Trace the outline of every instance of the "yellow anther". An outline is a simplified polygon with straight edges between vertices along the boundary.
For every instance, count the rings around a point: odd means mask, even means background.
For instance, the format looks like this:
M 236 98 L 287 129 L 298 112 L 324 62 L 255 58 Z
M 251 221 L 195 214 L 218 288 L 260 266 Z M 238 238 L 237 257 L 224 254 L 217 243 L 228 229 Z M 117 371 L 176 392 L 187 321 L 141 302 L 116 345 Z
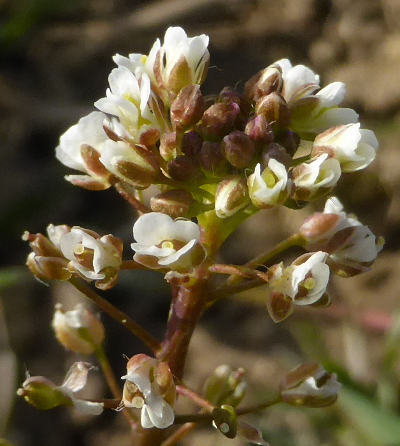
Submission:
M 170 241 L 163 241 L 161 245 L 162 248 L 169 249 L 174 249 L 174 246 L 172 242 Z
M 74 246 L 74 254 L 79 255 L 83 254 L 85 252 L 85 248 L 83 244 L 78 244 Z
M 270 171 L 266 171 L 268 172 L 263 173 L 262 177 L 267 187 L 270 188 L 274 187 L 276 183 L 276 178 L 272 172 Z
M 315 287 L 316 283 L 314 279 L 310 277 L 305 280 L 304 279 L 303 285 L 307 290 L 311 290 Z

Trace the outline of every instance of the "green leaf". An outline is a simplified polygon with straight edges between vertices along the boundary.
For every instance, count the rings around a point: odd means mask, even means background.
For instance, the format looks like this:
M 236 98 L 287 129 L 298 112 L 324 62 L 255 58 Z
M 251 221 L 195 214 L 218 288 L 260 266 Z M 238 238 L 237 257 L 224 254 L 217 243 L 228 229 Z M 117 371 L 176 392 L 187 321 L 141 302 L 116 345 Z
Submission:
M 345 416 L 360 432 L 366 439 L 370 440 L 372 444 L 384 446 L 396 446 L 400 445 L 400 417 L 394 413 L 380 407 L 377 403 L 358 392 L 344 386 L 339 394 L 338 404 L 342 412 Z

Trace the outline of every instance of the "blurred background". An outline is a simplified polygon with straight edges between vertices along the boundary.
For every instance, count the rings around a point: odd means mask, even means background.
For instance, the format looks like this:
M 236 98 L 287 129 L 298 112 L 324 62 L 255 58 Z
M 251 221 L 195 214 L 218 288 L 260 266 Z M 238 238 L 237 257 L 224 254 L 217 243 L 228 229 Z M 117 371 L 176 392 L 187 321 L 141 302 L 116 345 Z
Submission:
M 268 318 L 264 305 L 266 291 L 260 288 L 220 303 L 205 316 L 191 344 L 186 382 L 200 390 L 205 377 L 220 363 L 246 367 L 249 384 L 247 402 L 253 402 L 275 389 L 283 373 L 301 362 L 318 359 L 329 371 L 336 371 L 345 387 L 337 403 L 329 409 L 311 410 L 279 406 L 248 420 L 261 427 L 265 438 L 274 446 L 400 446 L 399 352 L 400 344 L 400 254 L 400 167 L 399 156 L 400 126 L 400 2 L 396 0 L 257 0 L 180 0 L 150 1 L 128 0 L 1 0 L 0 5 L 0 129 L 1 202 L 0 343 L 0 445 L 27 446 L 45 445 L 108 446 L 128 444 L 124 420 L 114 411 L 95 418 L 83 418 L 63 408 L 43 413 L 14 398 L 27 369 L 33 375 L 44 375 L 60 384 L 69 365 L 77 358 L 63 350 L 53 338 L 50 323 L 55 303 L 62 302 L 67 309 L 82 298 L 62 283 L 48 288 L 34 281 L 23 265 L 29 248 L 20 238 L 23 231 L 44 232 L 48 223 L 78 225 L 122 237 L 129 247 L 134 213 L 113 191 L 90 192 L 75 188 L 62 179 L 68 170 L 53 158 L 59 135 L 92 109 L 93 102 L 104 95 L 114 53 L 148 52 L 156 37 L 161 37 L 169 25 L 182 25 L 190 35 L 205 33 L 210 36 L 211 67 L 203 92 L 215 93 L 226 85 L 242 85 L 255 72 L 282 57 L 311 66 L 321 76 L 322 86 L 336 79 L 347 83 L 346 105 L 359 111 L 363 127 L 374 129 L 381 144 L 376 161 L 368 169 L 342 178 L 337 194 L 348 209 L 357 214 L 362 222 L 386 238 L 386 247 L 370 272 L 351 279 L 334 279 L 330 291 L 335 305 L 325 310 L 300 311 L 279 326 Z M 322 201 L 301 211 L 281 209 L 257 213 L 224 247 L 221 261 L 241 263 L 294 232 L 312 209 L 322 209 Z M 163 334 L 169 304 L 168 290 L 159 274 L 123 272 L 118 286 L 106 295 L 160 338 Z M 102 317 L 108 331 L 107 349 L 118 377 L 124 373 L 126 356 L 144 351 L 142 346 L 106 316 Z M 197 431 L 182 442 L 186 445 L 242 445 L 240 440 L 230 441 L 209 429 Z M 102 397 L 107 391 L 99 372 L 90 376 L 87 395 Z M 132 255 L 126 248 L 125 259 Z

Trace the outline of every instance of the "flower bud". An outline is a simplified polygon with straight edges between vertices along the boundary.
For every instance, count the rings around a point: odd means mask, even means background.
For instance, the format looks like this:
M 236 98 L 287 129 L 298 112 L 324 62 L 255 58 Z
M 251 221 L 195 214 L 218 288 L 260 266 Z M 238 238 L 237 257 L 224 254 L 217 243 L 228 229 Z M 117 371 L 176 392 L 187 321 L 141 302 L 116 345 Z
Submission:
M 169 161 L 175 159 L 178 155 L 177 143 L 176 138 L 176 132 L 170 132 L 168 133 L 163 133 L 160 140 L 160 146 L 159 148 L 160 154 L 164 160 Z
M 262 161 L 264 165 L 268 165 L 269 162 L 272 158 L 284 165 L 287 169 L 291 166 L 292 162 L 292 158 L 284 147 L 277 143 L 273 142 L 268 144 L 262 152 L 261 157 Z
M 201 137 L 198 133 L 194 131 L 189 131 L 191 132 L 184 133 L 181 143 L 181 149 L 182 153 L 192 158 L 194 158 L 197 156 L 201 149 L 203 141 Z
M 273 141 L 274 136 L 271 123 L 268 122 L 265 117 L 261 114 L 256 116 L 247 123 L 245 129 L 245 134 L 249 136 L 252 141 L 256 144 L 261 145 L 267 144 Z
M 34 376 L 26 379 L 22 385 L 22 387 L 17 390 L 17 395 L 23 397 L 26 402 L 41 410 L 49 410 L 61 405 L 73 405 L 69 398 L 62 393 L 55 384 L 46 378 L 41 376 Z
M 167 364 L 144 354 L 137 354 L 130 358 L 127 364 L 127 374 L 121 378 L 126 380 L 124 387 L 122 400 L 125 407 L 141 408 L 141 423 L 143 428 L 149 428 L 156 427 L 161 429 L 169 427 L 174 422 L 174 415 L 173 406 L 175 402 L 175 397 L 176 391 L 173 376 Z
M 267 95 L 273 92 L 281 93 L 283 84 L 282 73 L 281 69 L 279 65 L 272 65 L 259 72 L 247 81 L 245 85 L 245 91 L 246 97 L 253 101 L 258 101 L 262 97 Z
M 295 153 L 300 143 L 300 138 L 298 134 L 289 130 L 285 130 L 285 131 L 279 133 L 275 139 L 275 142 L 279 143 L 282 146 L 287 150 L 289 154 L 293 156 Z
M 249 203 L 249 199 L 247 185 L 245 179 L 238 175 L 226 179 L 220 182 L 218 185 L 215 197 L 215 210 L 218 217 L 223 219 L 231 216 L 244 207 Z
M 151 198 L 150 204 L 152 211 L 165 213 L 173 218 L 182 217 L 186 216 L 193 199 L 190 193 L 184 190 L 170 190 L 159 194 Z
M 193 159 L 185 155 L 180 155 L 173 160 L 168 163 L 168 172 L 171 177 L 172 178 L 177 181 L 187 181 L 193 179 L 197 172 L 196 173 L 197 168 Z
M 200 86 L 196 84 L 194 85 L 188 85 L 181 90 L 171 105 L 170 114 L 173 127 L 177 129 L 185 129 L 189 128 L 198 122 L 202 117 L 204 110 L 204 100 L 200 90 Z
M 323 407 L 331 405 L 336 401 L 341 385 L 337 380 L 336 374 L 327 372 L 318 364 L 313 363 L 309 364 L 304 364 L 297 367 L 288 373 L 281 383 L 280 387 L 282 400 L 287 403 L 295 406 L 318 407 Z
M 218 96 L 217 102 L 220 102 L 228 104 L 231 103 L 236 103 L 240 107 L 240 111 L 239 115 L 237 119 L 237 123 L 239 124 L 240 128 L 244 127 L 246 119 L 250 113 L 251 108 L 249 103 L 243 95 L 239 93 L 231 87 L 227 86 L 222 89 Z M 241 125 L 243 122 L 243 126 Z
M 155 154 L 145 147 L 137 144 L 131 145 L 124 141 L 120 141 L 116 142 L 111 140 L 107 140 L 102 150 L 100 160 L 107 169 L 115 175 L 133 186 L 145 188 L 152 184 L 158 176 L 160 171 L 158 161 Z
M 246 383 L 243 378 L 245 371 L 241 368 L 234 370 L 228 365 L 219 365 L 207 379 L 205 383 L 203 392 L 206 399 L 215 405 L 220 405 L 225 403 L 235 407 L 240 403 L 244 396 L 246 388 Z
M 32 273 L 40 280 L 46 281 L 49 280 L 69 280 L 71 276 L 71 272 L 68 268 L 68 262 L 66 259 L 59 257 L 51 257 L 37 256 L 33 251 L 27 256 L 26 264 Z
M 279 93 L 273 92 L 258 100 L 255 107 L 255 111 L 257 115 L 263 115 L 269 123 L 270 122 L 276 124 L 280 127 L 284 128 L 288 126 L 290 121 L 290 115 L 288 107 L 286 101 Z
M 226 171 L 227 165 L 226 160 L 223 155 L 221 149 L 220 144 L 212 142 L 206 141 L 203 142 L 199 156 L 199 160 L 202 167 L 204 170 L 211 172 L 215 175 L 222 174 Z
M 153 146 L 159 141 L 160 137 L 160 133 L 159 129 L 151 128 L 141 133 L 139 140 L 140 145 L 146 146 L 147 147 L 151 147 Z
M 57 306 L 53 317 L 52 326 L 55 332 L 56 337 L 61 344 L 66 348 L 76 353 L 87 354 L 91 354 L 100 346 L 104 339 L 104 327 L 100 320 L 87 310 L 81 305 L 77 305 L 74 310 L 63 312 L 61 306 Z
M 238 169 L 242 169 L 248 166 L 252 160 L 255 154 L 255 147 L 253 141 L 244 133 L 239 131 L 235 131 L 224 137 L 221 146 L 222 152 L 230 164 Z
M 235 103 L 217 103 L 212 105 L 204 112 L 201 123 L 199 127 L 202 135 L 204 139 L 212 141 L 218 141 L 231 131 L 235 125 L 235 121 L 240 112 L 240 107 Z
M 287 318 L 292 314 L 294 307 L 292 299 L 284 294 L 277 292 L 271 292 L 267 300 L 267 310 L 269 315 L 274 322 L 277 323 L 281 322 Z

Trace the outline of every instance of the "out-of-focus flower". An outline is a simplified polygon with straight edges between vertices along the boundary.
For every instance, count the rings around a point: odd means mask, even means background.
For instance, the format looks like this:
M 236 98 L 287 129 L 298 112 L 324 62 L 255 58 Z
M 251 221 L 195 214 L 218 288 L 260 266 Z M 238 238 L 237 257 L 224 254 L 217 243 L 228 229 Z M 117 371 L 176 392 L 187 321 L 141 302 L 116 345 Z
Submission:
M 215 207 L 216 215 L 220 218 L 227 218 L 233 215 L 249 203 L 249 199 L 247 187 L 245 179 L 238 175 L 225 179 L 219 183 L 217 189 L 215 197 Z
M 156 269 L 165 268 L 177 271 L 186 271 L 203 260 L 204 256 L 203 248 L 199 245 L 200 235 L 200 230 L 198 225 L 188 220 L 174 220 L 169 216 L 165 214 L 157 212 L 153 212 L 142 215 L 138 218 L 133 227 L 133 235 L 136 242 L 131 244 L 132 249 L 135 251 L 134 260 L 150 268 Z
M 360 129 L 360 123 L 337 126 L 329 129 L 316 137 L 313 146 L 312 155 L 318 155 L 321 153 L 325 153 L 339 161 L 343 172 L 353 172 L 365 168 L 375 159 L 376 151 L 379 145 L 377 140 L 373 131 L 366 129 Z
M 301 163 L 292 170 L 291 175 L 294 187 L 293 197 L 298 200 L 308 200 L 319 196 L 325 194 L 336 185 L 341 175 L 340 163 L 335 158 L 329 158 L 328 154 L 324 153 L 306 162 Z
M 22 237 L 23 241 L 28 241 L 32 251 L 27 258 L 26 264 L 32 273 L 40 280 L 67 280 L 71 277 L 71 273 L 68 268 L 68 263 L 61 251 L 60 244 L 60 240 L 62 236 L 70 231 L 69 227 L 65 225 L 57 225 L 49 224 L 47 228 L 47 237 L 40 233 L 34 234 L 25 231 Z
M 308 250 L 322 249 L 330 254 L 330 265 L 335 272 L 342 275 L 349 276 L 357 274 L 368 270 L 370 265 L 373 263 L 377 255 L 383 247 L 383 239 L 377 238 L 367 226 L 361 224 L 356 218 L 349 216 L 344 212 L 342 203 L 335 197 L 331 197 L 327 200 L 323 213 L 315 213 L 308 218 L 298 230 L 305 237 Z
M 323 367 L 315 363 L 303 364 L 290 371 L 285 377 L 281 383 L 280 387 L 282 400 L 287 403 L 295 406 L 318 407 L 323 407 L 331 405 L 336 401 L 341 385 L 337 380 L 336 374 L 327 372 Z
M 346 91 L 344 82 L 333 82 L 320 90 L 320 77 L 305 65 L 298 65 L 292 66 L 291 62 L 287 59 L 281 59 L 274 63 L 271 67 L 277 67 L 281 70 L 283 82 L 281 94 L 288 104 L 290 111 L 290 127 L 295 131 L 303 135 L 316 134 L 334 126 L 357 122 L 358 116 L 354 110 L 347 108 L 339 108 L 338 105 L 343 101 Z
M 218 406 L 222 404 L 228 404 L 235 407 L 239 404 L 244 397 L 247 385 L 244 379 L 245 370 L 241 368 L 234 370 L 228 365 L 219 365 L 207 379 L 204 385 L 204 390 L 203 392 L 206 399 L 215 405 Z
M 105 167 L 117 177 L 137 188 L 146 188 L 155 180 L 159 174 L 159 165 L 156 157 L 152 151 L 141 145 L 135 144 L 131 144 L 125 141 L 116 141 L 108 140 L 104 145 L 100 161 Z
M 125 66 L 120 66 L 112 70 L 108 78 L 110 87 L 106 92 L 106 97 L 102 98 L 95 102 L 95 106 L 102 111 L 118 118 L 120 123 L 123 127 L 134 143 L 145 143 L 148 132 L 152 134 L 156 131 L 158 140 L 159 133 L 163 128 L 164 124 L 163 117 L 156 98 L 151 90 L 150 80 L 147 74 L 143 73 L 139 79 Z
M 255 168 L 254 173 L 248 177 L 248 186 L 250 198 L 252 202 L 256 207 L 263 208 L 268 208 L 284 201 L 287 195 L 286 190 L 288 179 L 287 172 L 285 166 L 274 158 L 269 158 L 268 165 L 261 173 L 261 165 L 258 163 Z
M 328 257 L 327 253 L 319 251 L 314 253 L 305 254 L 296 259 L 290 266 L 284 268 L 282 263 L 276 265 L 270 273 L 272 277 L 269 283 L 271 291 L 267 305 L 268 310 L 273 320 L 278 322 L 288 317 L 293 309 L 292 305 L 308 305 L 316 303 L 324 296 L 329 280 L 330 271 L 328 265 L 325 263 Z
M 111 287 L 115 284 L 120 266 L 122 261 L 122 252 L 123 246 L 121 240 L 111 235 L 101 236 L 95 232 L 80 227 L 74 226 L 69 233 L 62 236 L 60 240 L 60 247 L 63 254 L 69 261 L 69 268 L 78 273 L 86 279 L 96 281 L 96 287 L 103 289 L 107 289 Z
M 56 156 L 58 160 L 68 167 L 85 173 L 85 175 L 66 175 L 66 180 L 81 187 L 92 190 L 103 190 L 111 187 L 110 178 L 110 174 L 99 161 L 100 155 L 105 142 L 108 138 L 103 128 L 104 114 L 99 112 L 93 112 L 88 115 L 80 119 L 78 123 L 69 128 L 60 138 L 60 143 L 56 148 Z
M 104 327 L 100 320 L 81 305 L 79 304 L 72 310 L 63 312 L 60 304 L 56 306 L 56 310 L 53 317 L 52 324 L 56 337 L 61 344 L 68 349 L 76 353 L 87 354 L 92 354 L 96 348 L 100 346 L 104 339 Z
M 122 401 L 125 407 L 141 409 L 141 424 L 143 428 L 155 428 L 164 429 L 172 425 L 175 417 L 173 407 L 175 400 L 175 385 L 172 374 L 167 364 L 143 354 L 138 354 L 130 358 L 127 364 L 127 374 L 121 378 L 125 380 Z
M 91 415 L 100 415 L 103 410 L 103 403 L 93 402 L 76 398 L 74 394 L 79 391 L 86 385 L 88 373 L 94 367 L 90 364 L 85 362 L 75 362 L 68 371 L 62 385 L 58 386 L 46 378 L 41 376 L 28 377 L 17 392 L 17 394 L 25 399 L 28 403 L 41 410 L 48 410 L 63 405 L 68 406 L 72 406 L 82 414 Z

